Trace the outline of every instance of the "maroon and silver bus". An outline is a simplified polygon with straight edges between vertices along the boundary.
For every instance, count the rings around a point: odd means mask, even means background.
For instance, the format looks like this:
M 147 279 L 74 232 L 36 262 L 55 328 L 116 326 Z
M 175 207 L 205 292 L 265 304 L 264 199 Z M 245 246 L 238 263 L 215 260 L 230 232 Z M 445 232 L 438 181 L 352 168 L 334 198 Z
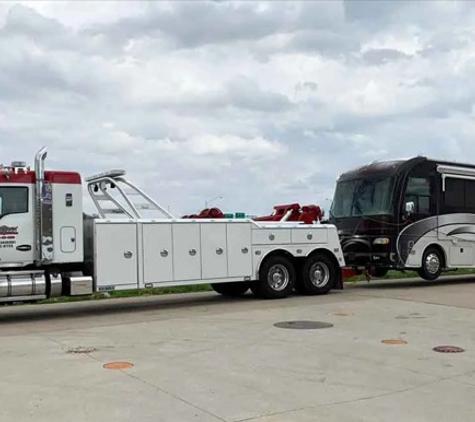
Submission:
M 435 280 L 446 269 L 475 267 L 475 165 L 441 161 L 419 156 L 413 158 L 371 163 L 342 174 L 337 181 L 335 193 L 328 221 L 337 226 L 347 266 L 360 270 L 370 270 L 375 276 L 384 276 L 390 269 L 401 270 L 407 269 L 416 270 L 421 277 L 427 280 Z

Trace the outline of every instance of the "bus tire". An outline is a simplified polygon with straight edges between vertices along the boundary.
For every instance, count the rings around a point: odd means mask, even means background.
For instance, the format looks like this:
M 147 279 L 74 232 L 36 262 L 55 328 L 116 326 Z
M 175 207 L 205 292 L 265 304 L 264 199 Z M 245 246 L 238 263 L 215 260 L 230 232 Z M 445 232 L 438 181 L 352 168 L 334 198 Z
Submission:
M 438 248 L 432 247 L 428 247 L 425 251 L 423 255 L 422 262 L 422 267 L 418 271 L 419 276 L 424 279 L 430 281 L 436 280 L 441 274 L 443 270 L 444 264 L 444 258 L 441 252 Z
M 304 263 L 301 270 L 300 278 L 296 286 L 296 290 L 301 294 L 306 295 L 323 295 L 329 293 L 338 278 L 338 271 L 340 270 L 337 264 L 325 254 L 319 253 L 315 253 L 307 258 Z
M 290 259 L 282 255 L 274 255 L 265 259 L 259 270 L 259 279 L 251 284 L 251 290 L 256 297 L 266 299 L 277 299 L 284 298 L 290 295 L 294 288 L 296 277 L 296 271 Z
M 224 296 L 231 297 L 239 297 L 245 294 L 249 289 L 250 285 L 246 282 L 232 282 L 228 283 L 217 283 L 211 284 L 212 289 L 216 292 Z

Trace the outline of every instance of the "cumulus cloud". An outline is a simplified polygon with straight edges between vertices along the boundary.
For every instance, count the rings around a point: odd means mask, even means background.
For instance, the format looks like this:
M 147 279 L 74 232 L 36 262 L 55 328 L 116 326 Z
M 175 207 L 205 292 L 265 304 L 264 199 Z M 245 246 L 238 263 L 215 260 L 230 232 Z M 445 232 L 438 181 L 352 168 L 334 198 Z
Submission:
M 3 161 L 30 159 L 43 144 L 49 145 L 49 165 L 58 168 L 76 169 L 86 176 L 109 168 L 124 167 L 130 176 L 178 216 L 198 211 L 209 198 L 223 197 L 215 204 L 224 210 L 267 214 L 274 204 L 286 202 L 319 203 L 327 207 L 339 173 L 372 160 L 419 154 L 462 160 L 474 153 L 474 106 L 475 8 L 471 2 L 331 1 L 234 2 L 230 1 L 138 2 L 15 1 L 0 3 L 0 152 Z

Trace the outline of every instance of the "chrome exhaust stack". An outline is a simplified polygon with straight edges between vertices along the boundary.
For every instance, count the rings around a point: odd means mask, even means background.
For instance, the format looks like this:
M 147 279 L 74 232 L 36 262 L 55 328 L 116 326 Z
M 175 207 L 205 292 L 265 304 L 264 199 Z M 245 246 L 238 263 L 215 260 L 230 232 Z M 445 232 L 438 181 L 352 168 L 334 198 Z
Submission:
M 44 180 L 45 171 L 44 168 L 44 162 L 47 156 L 47 149 L 44 145 L 37 153 L 35 157 L 35 205 L 36 239 L 36 263 L 39 267 L 49 261 L 48 253 L 44 244 L 44 232 L 43 228 L 44 220 L 44 189 L 45 185 Z

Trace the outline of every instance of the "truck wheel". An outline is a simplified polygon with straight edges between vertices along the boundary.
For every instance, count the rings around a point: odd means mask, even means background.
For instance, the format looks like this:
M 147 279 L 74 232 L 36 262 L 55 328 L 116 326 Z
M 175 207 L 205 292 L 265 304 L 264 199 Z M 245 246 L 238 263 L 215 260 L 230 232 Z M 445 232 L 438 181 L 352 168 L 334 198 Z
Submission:
M 224 296 L 231 297 L 238 297 L 244 295 L 249 289 L 250 285 L 246 282 L 232 282 L 230 283 L 216 283 L 211 285 L 214 291 Z
M 296 289 L 299 293 L 307 295 L 320 295 L 327 294 L 333 287 L 338 277 L 339 267 L 327 256 L 325 254 L 317 253 L 307 258 L 302 267 L 301 273 L 301 277 L 296 286 Z
M 443 268 L 443 257 L 438 248 L 430 247 L 426 249 L 423 255 L 422 262 L 422 267 L 417 271 L 420 277 L 426 280 L 431 281 L 435 280 L 441 275 Z
M 250 288 L 256 297 L 267 299 L 277 299 L 287 297 L 293 290 L 295 284 L 296 276 L 295 268 L 290 260 L 286 257 L 282 255 L 275 255 L 266 259 L 259 270 L 259 280 L 252 283 Z

